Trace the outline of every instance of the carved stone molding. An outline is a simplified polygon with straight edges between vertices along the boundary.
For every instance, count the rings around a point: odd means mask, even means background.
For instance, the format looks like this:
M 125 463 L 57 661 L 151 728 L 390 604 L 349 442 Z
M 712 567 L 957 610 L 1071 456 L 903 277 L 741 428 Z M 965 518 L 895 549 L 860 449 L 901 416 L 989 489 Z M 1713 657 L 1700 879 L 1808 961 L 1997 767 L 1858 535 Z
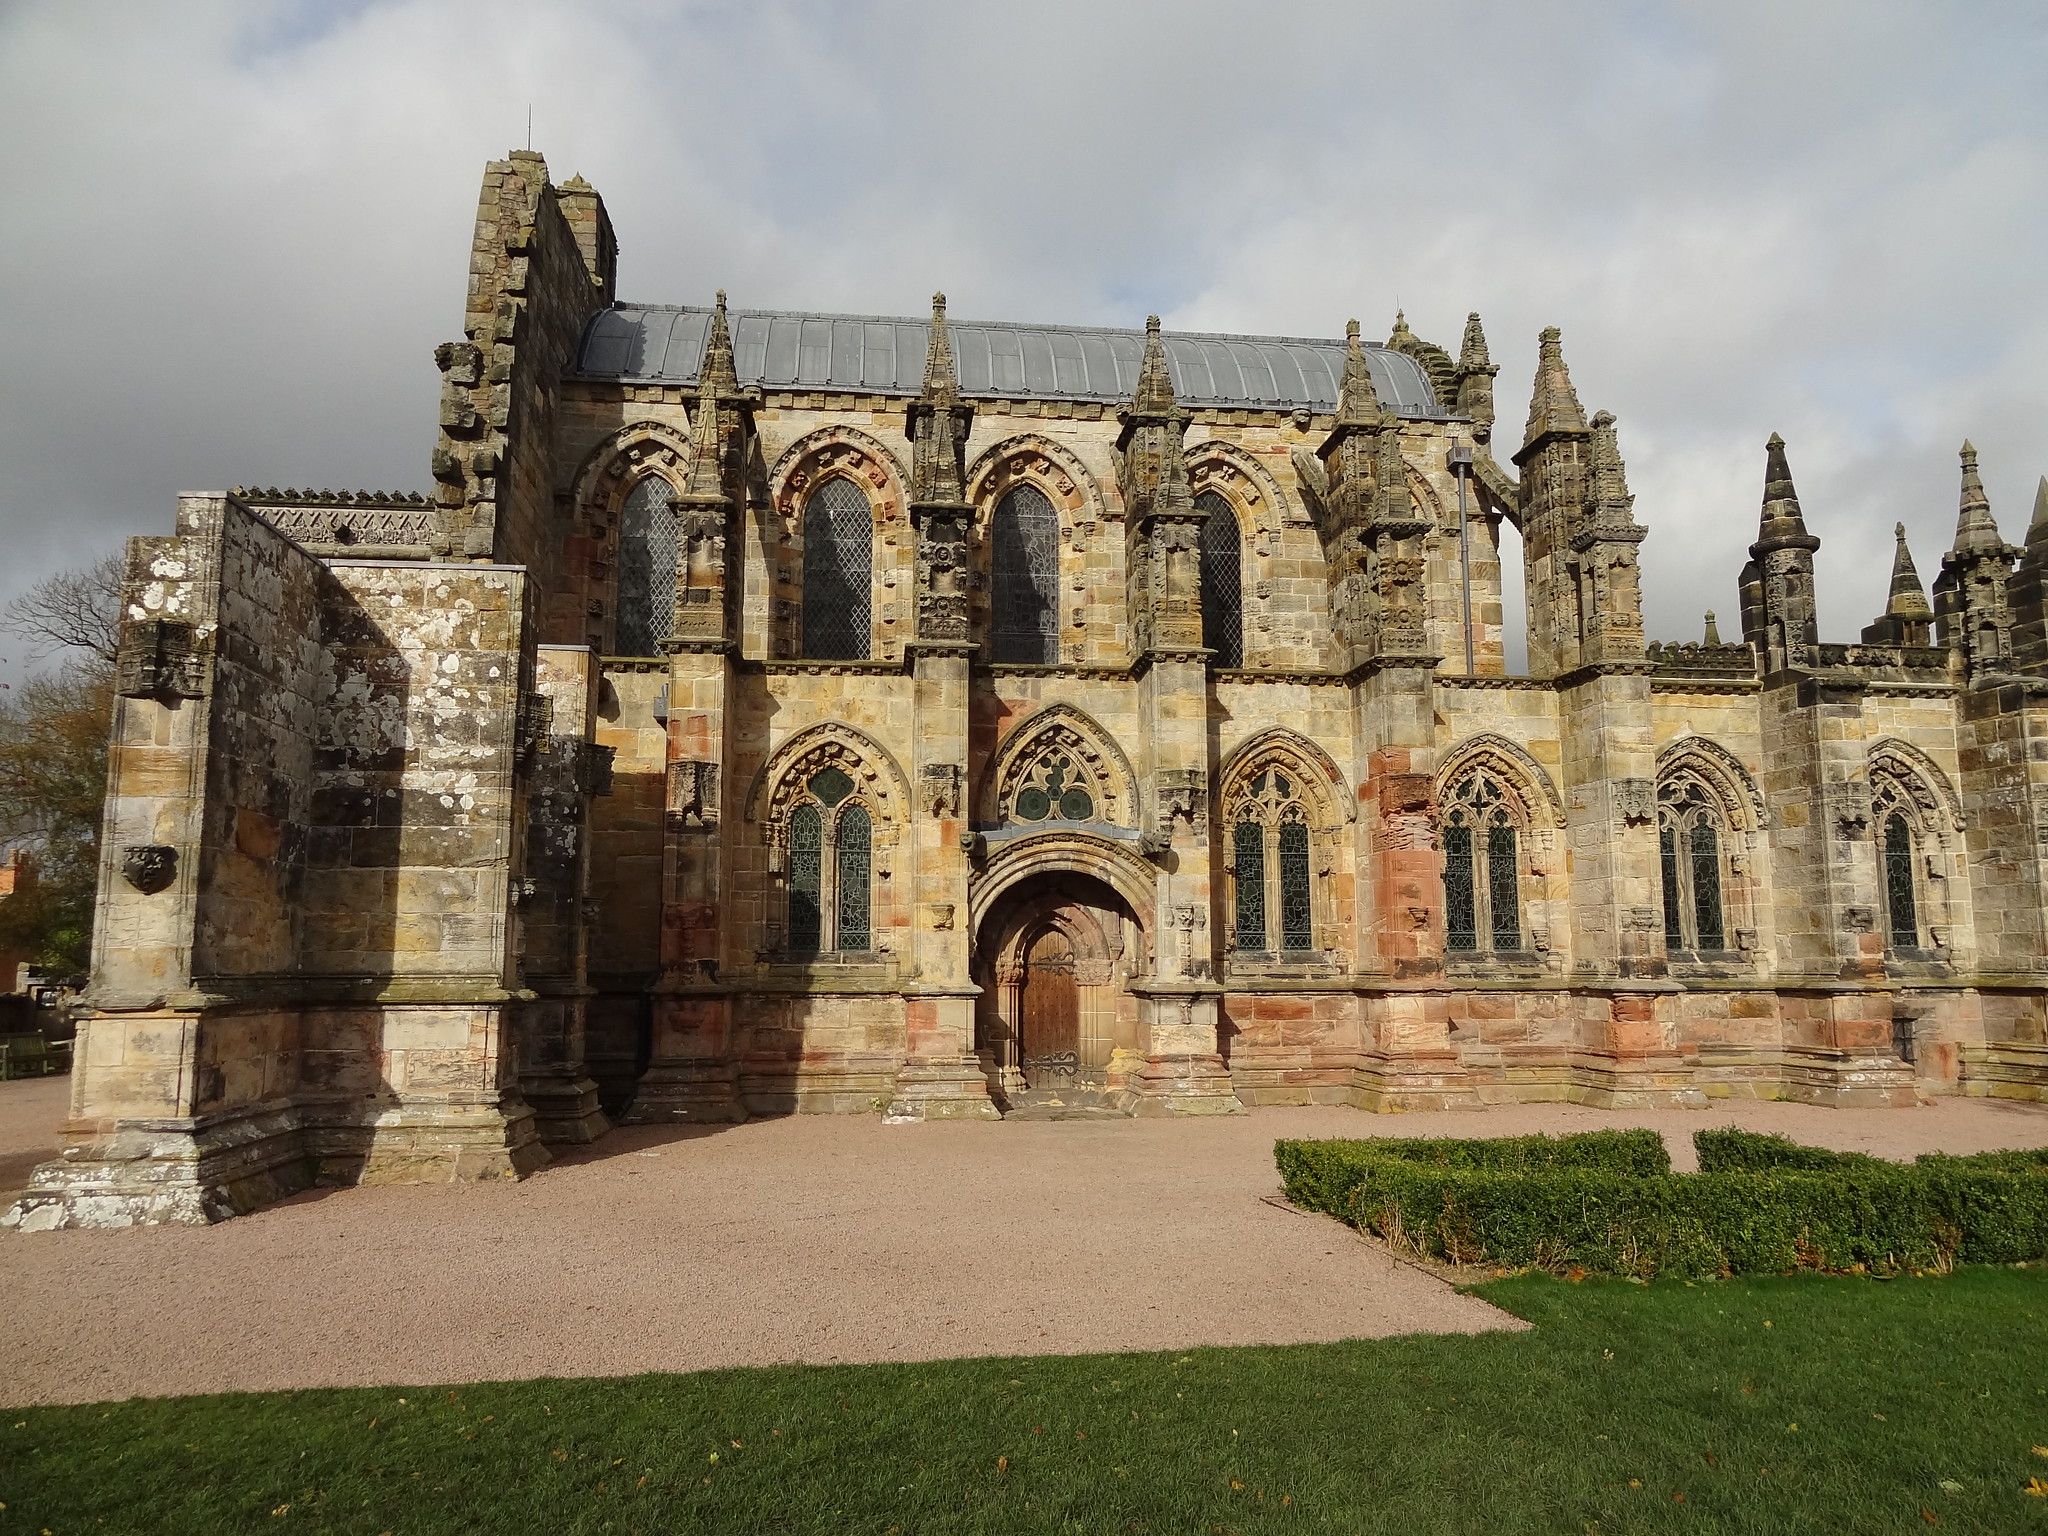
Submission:
M 127 882 L 135 889 L 145 895 L 154 894 L 167 888 L 176 878 L 177 854 L 175 849 L 166 845 L 129 845 L 123 849 L 122 873 Z
M 716 762 L 684 759 L 669 764 L 665 813 L 668 826 L 678 830 L 710 831 L 716 827 L 719 814 L 719 766 Z
M 957 818 L 962 812 L 965 771 L 960 765 L 951 763 L 933 763 L 924 765 L 920 771 L 920 805 L 925 814 L 934 817 Z

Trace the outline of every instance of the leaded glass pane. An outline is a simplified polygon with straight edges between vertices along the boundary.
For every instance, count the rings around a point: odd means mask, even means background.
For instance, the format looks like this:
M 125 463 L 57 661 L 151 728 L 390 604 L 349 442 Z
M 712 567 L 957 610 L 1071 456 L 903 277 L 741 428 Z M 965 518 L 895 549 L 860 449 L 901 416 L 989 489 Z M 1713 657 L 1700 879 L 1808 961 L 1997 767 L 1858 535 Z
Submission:
M 1884 874 L 1890 943 L 1896 948 L 1914 948 L 1920 944 L 1913 870 L 1913 841 L 1911 831 L 1902 815 L 1894 813 L 1884 823 L 1883 854 Z
M 1493 946 L 1496 950 L 1513 950 L 1521 947 L 1519 913 L 1516 829 L 1511 825 L 1495 822 L 1487 832 L 1487 872 Z
M 1445 865 L 1444 875 L 1446 898 L 1447 944 L 1451 950 L 1472 951 L 1477 949 L 1477 921 L 1472 832 L 1469 825 L 1459 822 L 1446 827 L 1443 834 Z
M 836 852 L 837 894 L 837 924 L 836 949 L 844 951 L 863 951 L 871 948 L 870 920 L 871 820 L 865 808 L 858 804 L 849 806 L 839 820 Z
M 827 766 L 811 778 L 807 787 L 814 796 L 828 808 L 835 807 L 853 791 L 854 783 L 850 776 L 842 769 L 836 766 Z
M 822 844 L 822 823 L 818 807 L 807 801 L 794 808 L 789 820 L 788 947 L 795 954 L 817 954 L 821 944 Z
M 1281 884 L 1281 948 L 1286 951 L 1306 951 L 1312 947 L 1312 924 L 1308 827 L 1298 822 L 1290 822 L 1281 827 L 1279 833 L 1279 873 Z
M 1701 950 L 1720 950 L 1726 947 L 1722 908 L 1718 833 L 1712 823 L 1703 818 L 1694 822 L 1690 833 L 1693 896 L 1697 945 Z
M 1676 950 L 1684 947 L 1681 919 L 1680 869 L 1675 829 L 1666 821 L 1660 825 L 1660 852 L 1664 929 L 1667 948 Z
M 617 566 L 618 590 L 615 644 L 618 655 L 652 656 L 673 632 L 678 560 L 678 516 L 672 504 L 673 489 L 660 476 L 651 475 L 635 485 L 622 508 Z
M 1241 821 L 1235 827 L 1234 842 L 1236 897 L 1235 948 L 1242 951 L 1263 951 L 1266 947 L 1264 827 L 1253 821 Z
M 1195 500 L 1195 508 L 1206 515 L 1200 546 L 1201 605 L 1204 646 L 1212 651 L 1212 664 L 1218 667 L 1242 666 L 1242 580 L 1239 524 L 1235 513 L 1225 498 L 1214 492 L 1205 492 Z
M 990 659 L 999 663 L 1052 664 L 1058 661 L 1058 518 L 1045 494 L 1031 486 L 1018 486 L 1001 498 L 993 522 Z
M 814 489 L 806 505 L 804 528 L 803 591 L 803 655 L 819 659 L 866 659 L 871 649 L 872 510 L 865 494 L 847 478 L 833 477 Z

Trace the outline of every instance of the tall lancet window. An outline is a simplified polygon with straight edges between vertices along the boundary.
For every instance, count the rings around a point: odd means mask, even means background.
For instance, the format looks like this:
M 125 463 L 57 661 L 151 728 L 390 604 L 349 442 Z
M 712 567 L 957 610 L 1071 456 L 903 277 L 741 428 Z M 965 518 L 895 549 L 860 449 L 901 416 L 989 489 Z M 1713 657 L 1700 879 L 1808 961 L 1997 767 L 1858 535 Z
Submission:
M 1212 652 L 1212 666 L 1233 668 L 1243 665 L 1242 626 L 1242 582 L 1240 532 L 1236 513 L 1224 497 L 1210 490 L 1195 498 L 1195 508 L 1205 514 L 1200 547 L 1201 608 L 1204 646 Z
M 857 953 L 873 949 L 874 819 L 849 773 L 830 765 L 809 777 L 787 818 L 787 950 L 794 956 L 811 956 L 824 952 Z
M 632 488 L 622 510 L 619 535 L 617 616 L 615 642 L 617 655 L 652 656 L 673 633 L 678 572 L 678 520 L 670 484 L 658 475 L 649 475 Z
M 1894 810 L 1883 822 L 1881 852 L 1889 945 L 1896 949 L 1911 949 L 1921 947 L 1914 865 L 1914 835 L 1904 815 Z
M 1000 663 L 1051 664 L 1058 662 L 1058 518 L 1050 500 L 1034 486 L 1020 485 L 1007 492 L 995 510 L 992 531 L 992 590 L 990 660 Z
M 1512 951 L 1522 948 L 1518 827 L 1510 798 L 1487 771 L 1477 768 L 1460 779 L 1446 795 L 1441 834 L 1445 863 L 1447 947 L 1455 952 Z
M 867 496 L 851 481 L 837 475 L 813 489 L 806 503 L 804 519 L 802 655 L 814 659 L 868 659 L 871 645 L 872 511 Z
M 1297 771 L 1277 765 L 1257 771 L 1227 796 L 1233 827 L 1233 948 L 1238 952 L 1303 955 L 1316 948 L 1309 809 Z
M 1693 777 L 1683 776 L 1663 781 L 1658 788 L 1658 819 L 1666 948 L 1674 951 L 1718 952 L 1727 948 L 1723 896 L 1723 853 L 1720 816 L 1710 796 Z

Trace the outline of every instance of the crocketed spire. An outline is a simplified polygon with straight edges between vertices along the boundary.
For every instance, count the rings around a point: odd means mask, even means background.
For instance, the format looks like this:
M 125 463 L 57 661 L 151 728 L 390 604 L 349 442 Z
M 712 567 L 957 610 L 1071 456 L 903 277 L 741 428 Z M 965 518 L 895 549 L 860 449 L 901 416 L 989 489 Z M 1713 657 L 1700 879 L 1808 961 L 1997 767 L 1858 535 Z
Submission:
M 1932 621 L 1933 612 L 1907 543 L 1905 525 L 1901 522 L 1895 525 L 1895 546 L 1886 617 L 1915 621 Z
M 1459 373 L 1468 374 L 1483 371 L 1497 371 L 1491 362 L 1479 312 L 1472 312 L 1468 315 L 1463 335 L 1458 363 Z
M 1561 330 L 1555 326 L 1544 328 L 1539 337 L 1539 359 L 1524 443 L 1525 448 L 1547 434 L 1559 432 L 1583 432 L 1588 428 L 1585 414 L 1572 384 L 1561 351 Z
M 726 293 L 722 289 L 717 292 L 699 372 L 696 407 L 692 419 L 692 455 L 685 496 L 699 502 L 726 498 L 725 459 L 730 437 L 730 407 L 740 396 L 727 317 Z
M 959 393 L 959 386 L 946 318 L 946 299 L 943 291 L 933 294 L 929 346 L 924 381 L 924 398 L 927 403 L 940 406 L 956 403 Z
M 1144 348 L 1133 400 L 1133 412 L 1142 415 L 1167 415 L 1175 412 L 1177 404 L 1162 340 L 1159 317 L 1155 314 L 1147 317 Z
M 1966 440 L 1960 450 L 1961 482 L 1957 530 L 1954 547 L 1954 553 L 1998 552 L 2003 546 L 1979 474 L 1977 453 L 1972 443 Z
M 1371 427 L 1382 424 L 1383 412 L 1368 369 L 1360 339 L 1360 324 L 1355 318 L 1347 322 L 1345 356 L 1339 390 L 1337 420 L 1338 426 Z
M 722 395 L 738 393 L 738 383 L 728 322 L 726 294 L 722 289 L 717 291 L 700 372 L 700 388 L 716 388 Z
M 1631 511 L 1633 498 L 1627 487 L 1625 467 L 1619 451 L 1615 416 L 1603 409 L 1592 418 L 1586 506 L 1590 521 L 1596 528 L 1632 527 Z

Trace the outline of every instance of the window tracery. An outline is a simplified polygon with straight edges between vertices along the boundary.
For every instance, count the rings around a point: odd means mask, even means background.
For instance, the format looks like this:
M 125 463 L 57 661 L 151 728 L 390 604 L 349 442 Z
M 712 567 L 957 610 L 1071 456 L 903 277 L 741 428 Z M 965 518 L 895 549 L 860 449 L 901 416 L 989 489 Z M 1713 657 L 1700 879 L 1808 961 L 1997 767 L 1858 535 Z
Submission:
M 787 812 L 787 948 L 792 955 L 810 956 L 825 952 L 862 952 L 872 948 L 873 819 L 851 776 L 834 764 L 809 775 Z
M 680 526 L 670 483 L 659 474 L 649 474 L 634 485 L 622 506 L 619 531 L 616 653 L 627 656 L 653 656 L 674 631 Z
M 1719 952 L 1727 948 L 1727 927 L 1724 903 L 1724 832 L 1722 813 L 1709 789 L 1689 774 L 1665 779 L 1658 787 L 1658 819 L 1666 948 L 1675 951 Z
M 1517 799 L 1488 767 L 1473 767 L 1452 782 L 1442 801 L 1441 826 L 1446 904 L 1447 947 L 1453 952 L 1514 951 L 1522 948 L 1520 829 Z
M 1054 705 L 1020 724 L 1000 744 L 976 797 L 977 815 L 987 823 L 1045 827 L 1058 822 L 1100 822 L 1123 826 L 1133 825 L 1136 805 L 1134 779 L 1129 765 L 1107 734 L 1083 713 L 1065 705 Z
M 866 659 L 870 656 L 872 629 L 873 510 L 867 495 L 847 477 L 836 475 L 820 483 L 805 501 L 802 591 L 802 637 L 804 657 L 829 660 Z
M 1242 569 L 1241 536 L 1237 515 L 1229 501 L 1216 491 L 1204 491 L 1194 499 L 1195 508 L 1205 515 L 1200 542 L 1200 597 L 1204 646 L 1210 650 L 1212 666 L 1234 668 L 1243 665 Z
M 997 504 L 992 526 L 990 659 L 996 663 L 1051 664 L 1058 662 L 1058 516 L 1049 498 L 1033 484 L 1017 484 Z
M 1315 950 L 1316 921 L 1311 848 L 1313 818 L 1308 788 L 1300 771 L 1292 765 L 1277 763 L 1257 766 L 1248 774 L 1240 775 L 1225 811 L 1232 828 L 1233 949 L 1259 953 L 1302 954 Z
M 1960 804 L 1941 770 L 1921 753 L 1904 743 L 1889 738 L 1873 747 L 1870 757 L 1871 831 L 1876 843 L 1882 928 L 1888 952 L 1933 952 L 1937 958 L 1950 948 L 1948 874 L 1949 855 L 1960 820 Z

